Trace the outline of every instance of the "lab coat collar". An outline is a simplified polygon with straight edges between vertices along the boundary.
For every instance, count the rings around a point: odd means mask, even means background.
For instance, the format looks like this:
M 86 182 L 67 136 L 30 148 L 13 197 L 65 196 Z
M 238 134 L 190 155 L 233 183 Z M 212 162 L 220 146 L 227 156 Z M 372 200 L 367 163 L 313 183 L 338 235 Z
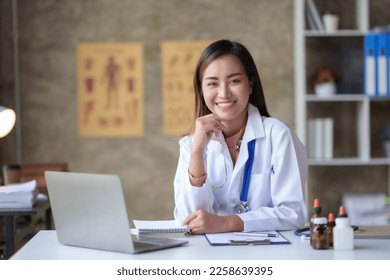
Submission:
M 248 106 L 248 118 L 243 140 L 241 145 L 240 154 L 238 158 L 236 163 L 235 172 L 239 172 L 244 167 L 246 162 L 248 158 L 248 149 L 247 145 L 251 140 L 265 137 L 265 133 L 263 123 L 263 118 L 260 114 L 257 108 L 254 105 L 250 104 Z M 217 134 L 219 135 L 213 134 L 211 139 L 210 144 L 214 145 L 214 147 L 220 147 L 222 154 L 223 152 L 222 145 L 219 145 L 225 141 L 222 133 Z M 224 154 L 228 158 L 228 150 L 226 149 Z
M 260 114 L 258 110 L 254 105 L 250 104 L 248 106 L 248 117 L 247 124 L 245 132 L 244 137 L 245 142 L 248 142 L 254 139 L 265 137 L 265 133 L 261 115 Z

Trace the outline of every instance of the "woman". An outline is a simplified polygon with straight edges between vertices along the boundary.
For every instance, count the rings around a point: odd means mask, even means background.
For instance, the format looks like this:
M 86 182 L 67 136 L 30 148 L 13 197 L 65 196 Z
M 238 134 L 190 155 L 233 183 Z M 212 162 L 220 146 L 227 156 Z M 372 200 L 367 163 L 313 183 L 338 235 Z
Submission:
M 293 132 L 282 122 L 269 116 L 266 105 L 259 75 L 252 57 L 248 51 L 242 44 L 221 39 L 209 45 L 200 57 L 194 78 L 194 86 L 196 97 L 195 109 L 197 116 L 193 133 L 180 139 L 180 156 L 174 181 L 176 206 L 174 212 L 175 219 L 188 226 L 193 234 L 213 233 L 234 231 L 287 230 L 295 229 L 305 224 L 307 217 L 304 195 L 304 187 L 307 177 L 307 158 L 305 148 Z

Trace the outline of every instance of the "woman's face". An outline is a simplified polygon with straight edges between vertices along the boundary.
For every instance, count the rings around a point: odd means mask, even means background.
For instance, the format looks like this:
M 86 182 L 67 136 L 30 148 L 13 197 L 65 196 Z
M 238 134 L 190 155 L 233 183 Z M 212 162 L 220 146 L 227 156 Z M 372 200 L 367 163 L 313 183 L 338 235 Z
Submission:
M 205 102 L 210 111 L 224 121 L 233 121 L 241 122 L 246 119 L 247 106 L 252 89 L 249 79 L 241 62 L 235 55 L 224 55 L 211 62 L 205 69 L 202 76 L 202 89 Z

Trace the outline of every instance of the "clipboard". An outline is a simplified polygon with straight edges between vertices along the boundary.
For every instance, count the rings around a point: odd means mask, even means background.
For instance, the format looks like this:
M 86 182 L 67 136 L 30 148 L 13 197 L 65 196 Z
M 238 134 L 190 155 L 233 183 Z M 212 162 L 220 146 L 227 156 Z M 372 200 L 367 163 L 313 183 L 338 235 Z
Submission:
M 234 245 L 232 246 L 241 245 L 268 245 L 287 244 L 291 244 L 289 240 L 288 240 L 278 231 L 263 231 L 259 232 L 252 232 L 242 233 L 238 235 L 233 232 L 222 233 L 210 234 L 205 234 L 205 237 L 211 246 L 221 246 Z M 271 235 L 269 236 L 257 236 L 257 234 Z
M 386 225 L 388 226 L 360 226 L 359 229 L 354 232 L 354 238 L 357 239 L 390 239 L 390 225 Z

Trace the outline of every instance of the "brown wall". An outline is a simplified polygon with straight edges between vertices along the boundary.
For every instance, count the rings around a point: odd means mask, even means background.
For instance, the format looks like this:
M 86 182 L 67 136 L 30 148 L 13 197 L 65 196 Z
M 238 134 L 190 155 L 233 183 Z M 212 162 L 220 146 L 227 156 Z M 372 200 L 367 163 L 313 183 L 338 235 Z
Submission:
M 164 135 L 162 128 L 162 98 L 160 52 L 161 42 L 165 40 L 195 40 L 227 38 L 240 41 L 250 49 L 259 68 L 270 112 L 274 116 L 293 126 L 294 115 L 293 46 L 293 1 L 289 0 L 162 0 L 33 0 L 18 0 L 21 113 L 19 117 L 22 136 L 22 162 L 68 162 L 70 171 L 81 172 L 112 173 L 120 175 L 124 187 L 129 210 L 136 219 L 156 219 L 171 218 L 174 205 L 172 184 L 178 157 L 178 137 Z M 80 42 L 140 42 L 144 44 L 145 75 L 145 136 L 139 139 L 83 138 L 78 137 L 77 123 L 76 48 Z M 11 0 L 0 0 L 0 72 L 1 82 L 0 103 L 14 108 L 13 91 L 15 87 L 13 69 Z M 0 140 L 0 164 L 16 161 L 15 150 L 15 131 L 9 136 Z

